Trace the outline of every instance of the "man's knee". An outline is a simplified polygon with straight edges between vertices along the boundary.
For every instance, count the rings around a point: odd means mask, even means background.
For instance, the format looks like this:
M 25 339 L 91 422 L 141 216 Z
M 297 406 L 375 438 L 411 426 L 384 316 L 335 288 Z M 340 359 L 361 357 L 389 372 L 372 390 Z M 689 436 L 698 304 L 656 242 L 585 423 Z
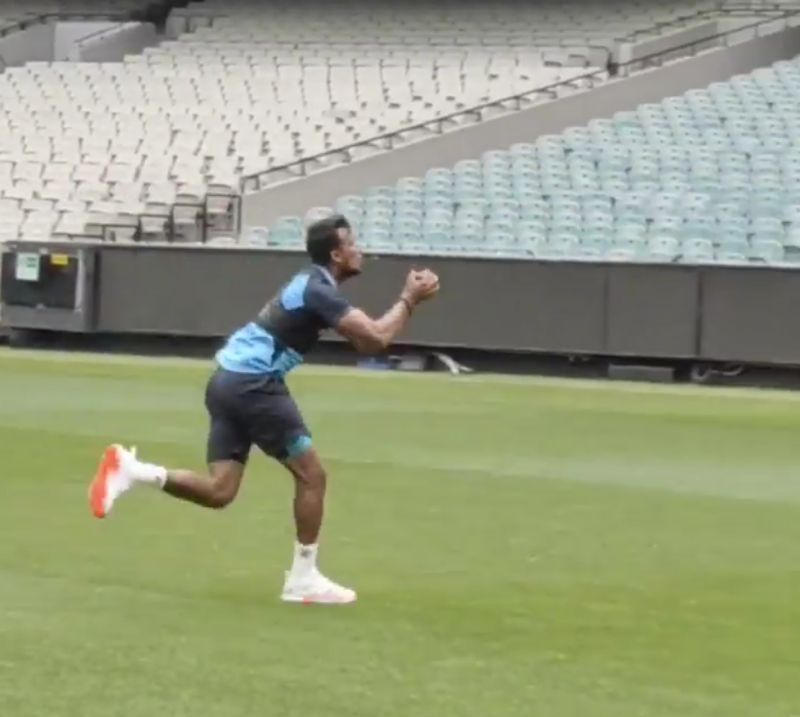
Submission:
M 232 503 L 236 496 L 236 491 L 226 486 L 217 486 L 215 485 L 212 490 L 210 501 L 210 507 L 216 509 L 223 509 Z
M 229 474 L 223 474 L 212 477 L 210 494 L 209 499 L 209 507 L 216 509 L 223 509 L 232 503 L 236 497 L 241 480 L 241 476 Z
M 294 472 L 296 479 L 308 489 L 319 490 L 324 490 L 327 482 L 327 474 L 325 468 L 317 462 L 309 465 L 297 467 Z

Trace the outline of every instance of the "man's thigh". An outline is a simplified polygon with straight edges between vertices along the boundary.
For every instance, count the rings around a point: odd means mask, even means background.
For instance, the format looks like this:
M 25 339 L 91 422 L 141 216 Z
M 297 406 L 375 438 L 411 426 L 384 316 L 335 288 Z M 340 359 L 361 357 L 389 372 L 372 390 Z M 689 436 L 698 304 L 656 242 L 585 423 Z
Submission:
M 249 440 L 267 455 L 281 462 L 307 451 L 311 446 L 311 437 L 310 432 L 295 401 L 286 389 L 272 390 L 268 387 L 262 390 L 252 392 L 249 398 L 248 419 Z
M 210 421 L 207 443 L 206 459 L 209 465 L 227 461 L 234 461 L 243 465 L 247 464 L 251 443 L 247 426 L 242 420 L 240 404 L 241 400 L 235 378 L 222 372 L 216 372 L 209 380 L 206 390 L 205 402 Z

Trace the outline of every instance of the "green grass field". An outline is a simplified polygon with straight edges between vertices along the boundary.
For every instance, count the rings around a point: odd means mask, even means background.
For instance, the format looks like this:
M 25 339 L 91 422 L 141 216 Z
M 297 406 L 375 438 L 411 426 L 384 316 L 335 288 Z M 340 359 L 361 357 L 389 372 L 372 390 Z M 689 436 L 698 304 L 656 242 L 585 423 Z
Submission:
M 0 351 L 0 714 L 10 717 L 248 717 L 252 716 L 405 717 L 788 717 L 800 715 L 800 396 L 796 394 L 506 378 L 370 374 L 330 369 L 301 369 L 291 382 L 331 471 L 331 490 L 322 553 L 322 570 L 360 591 L 357 605 L 341 608 L 286 606 L 277 599 L 291 553 L 290 482 L 278 467 L 255 455 L 238 501 L 225 512 L 207 512 L 145 489 L 125 498 L 106 522 L 91 518 L 85 492 L 101 449 L 112 440 L 136 444 L 143 458 L 175 466 L 202 467 L 206 424 L 201 397 L 209 365 L 192 362 Z

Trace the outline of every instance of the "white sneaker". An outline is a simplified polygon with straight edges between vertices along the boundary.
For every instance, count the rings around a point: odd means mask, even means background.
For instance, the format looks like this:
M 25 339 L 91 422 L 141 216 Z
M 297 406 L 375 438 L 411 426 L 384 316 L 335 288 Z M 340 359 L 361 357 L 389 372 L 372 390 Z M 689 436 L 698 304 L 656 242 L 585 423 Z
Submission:
M 98 518 L 104 518 L 110 513 L 113 503 L 134 485 L 134 468 L 136 464 L 135 449 L 129 451 L 117 443 L 106 448 L 101 458 L 97 472 L 89 488 L 89 501 L 92 512 Z
M 301 579 L 293 578 L 288 572 L 281 597 L 284 602 L 311 604 L 346 604 L 355 602 L 357 597 L 355 591 L 337 584 L 324 576 L 316 569 L 306 577 Z

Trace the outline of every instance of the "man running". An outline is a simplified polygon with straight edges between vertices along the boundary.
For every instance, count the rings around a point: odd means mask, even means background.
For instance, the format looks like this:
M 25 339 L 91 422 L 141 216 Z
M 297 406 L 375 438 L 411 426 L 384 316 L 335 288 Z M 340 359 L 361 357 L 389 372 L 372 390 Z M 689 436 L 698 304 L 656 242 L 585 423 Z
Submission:
M 378 320 L 351 306 L 338 290 L 339 283 L 360 273 L 363 259 L 346 218 L 335 214 L 308 227 L 306 245 L 312 264 L 294 276 L 252 321 L 232 334 L 216 356 L 217 366 L 206 387 L 205 404 L 211 420 L 207 444 L 208 476 L 138 461 L 134 451 L 115 444 L 106 448 L 89 491 L 89 503 L 96 518 L 108 516 L 116 499 L 136 485 L 153 485 L 170 495 L 209 508 L 222 508 L 234 501 L 244 474 L 252 444 L 284 465 L 295 479 L 294 513 L 297 537 L 293 562 L 282 591 L 283 601 L 310 603 L 351 603 L 357 593 L 326 578 L 317 568 L 318 539 L 323 516 L 326 475 L 307 428 L 283 378 L 303 360 L 303 356 L 315 346 L 322 330 L 333 328 L 363 353 L 378 353 L 385 349 L 404 328 L 416 306 L 439 292 L 439 278 L 428 270 L 410 272 L 397 302 Z

